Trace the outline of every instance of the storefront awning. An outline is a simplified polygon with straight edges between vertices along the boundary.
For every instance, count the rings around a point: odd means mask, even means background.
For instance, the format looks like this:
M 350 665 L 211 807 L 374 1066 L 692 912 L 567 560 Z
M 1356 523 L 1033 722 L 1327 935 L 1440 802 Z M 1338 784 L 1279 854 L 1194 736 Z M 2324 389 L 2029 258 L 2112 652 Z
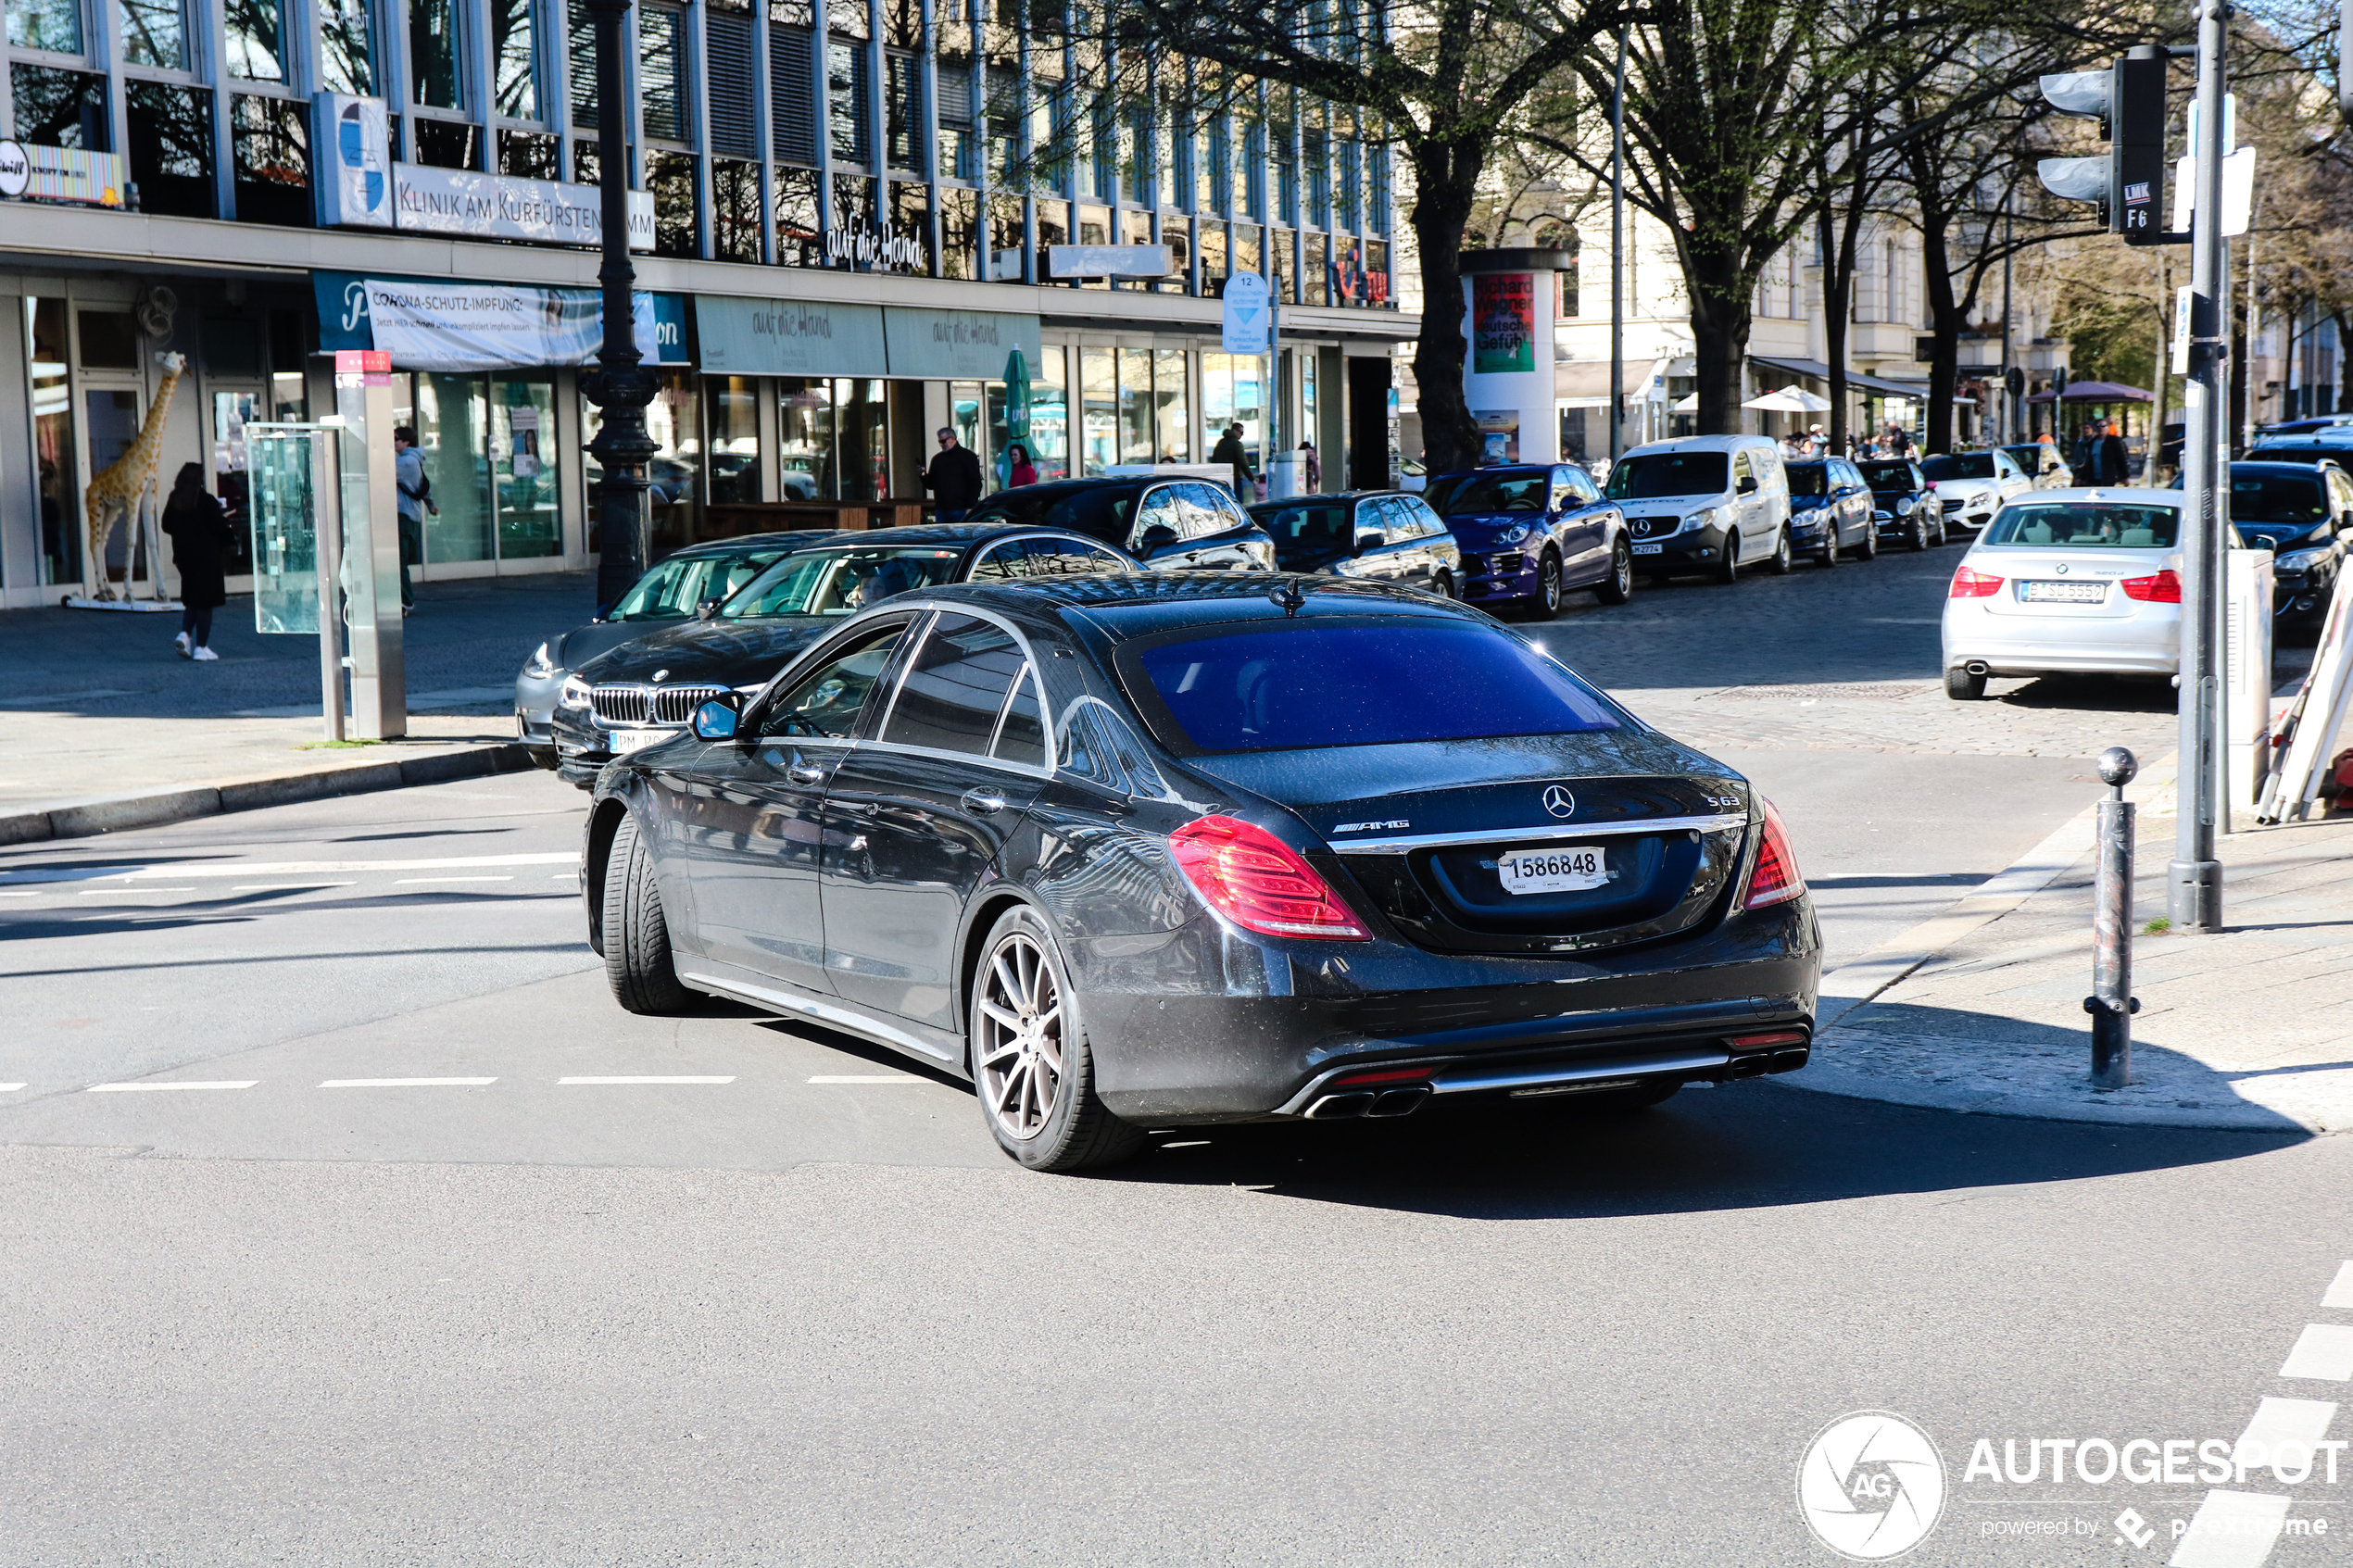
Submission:
M 1887 395 L 1923 399 L 1927 396 L 1927 383 L 1900 382 L 1849 370 L 1844 378 L 1850 390 L 1862 390 Z M 1831 373 L 1831 368 L 1822 361 L 1750 356 L 1751 364 L 1777 371 L 1828 383 Z
M 1610 404 L 1609 364 L 1607 360 L 1565 360 L 1554 363 L 1555 401 L 1559 407 L 1568 408 L 1607 408 Z M 1647 359 L 1628 359 L 1624 364 L 1619 391 L 1629 403 L 1642 400 L 1654 373 L 1654 363 Z

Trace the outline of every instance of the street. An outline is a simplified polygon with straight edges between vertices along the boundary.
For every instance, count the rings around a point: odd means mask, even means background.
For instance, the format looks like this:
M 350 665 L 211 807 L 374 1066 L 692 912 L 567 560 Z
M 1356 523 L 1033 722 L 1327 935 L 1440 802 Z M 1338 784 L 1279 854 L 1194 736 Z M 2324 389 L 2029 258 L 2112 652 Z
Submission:
M 12 1024 L 0 1037 L 0 1257 L 11 1396 L 0 1419 L 0 1562 L 1828 1562 L 1791 1499 L 1801 1452 L 1827 1421 L 1859 1409 L 1900 1411 L 1943 1445 L 1952 1499 L 1921 1563 L 2164 1560 L 2111 1538 L 2124 1502 L 2162 1530 L 2199 1508 L 2205 1484 L 2067 1487 L 1961 1476 L 1974 1439 L 2237 1437 L 2264 1397 L 2334 1390 L 2278 1371 L 2339 1268 L 2353 1164 L 2343 1139 L 1957 1116 L 1808 1092 L 1805 1079 L 1689 1089 L 1655 1110 L 1615 1121 L 1530 1104 L 1379 1123 L 1187 1130 L 1101 1178 L 1040 1178 L 998 1153 L 965 1088 L 887 1051 L 715 1002 L 679 1021 L 622 1013 L 585 945 L 573 869 L 585 796 L 535 771 L 0 850 L 0 936 Z M 1786 813 L 1837 964 L 1899 933 L 2005 866 L 2095 798 L 2086 756 L 2110 742 L 2169 748 L 2171 691 L 2090 684 L 1952 705 L 1936 686 L 1936 616 L 1954 550 L 1827 573 L 1644 592 L 1619 611 L 1575 606 L 1541 637 L 1648 718 L 1750 772 Z M 2074 1516 L 2100 1533 L 2018 1540 L 2015 1521 Z M 2283 1540 L 2271 1562 L 2341 1561 L 2332 1541 Z M 2297 1510 L 2335 1500 L 2315 1474 Z

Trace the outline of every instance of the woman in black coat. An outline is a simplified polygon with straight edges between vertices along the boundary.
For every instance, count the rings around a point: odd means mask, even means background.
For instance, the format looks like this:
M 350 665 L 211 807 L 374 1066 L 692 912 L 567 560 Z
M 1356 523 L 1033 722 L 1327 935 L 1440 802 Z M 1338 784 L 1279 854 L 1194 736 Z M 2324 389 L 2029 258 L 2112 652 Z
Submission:
M 201 465 L 191 461 L 182 466 L 162 513 L 161 529 L 173 539 L 173 560 L 180 575 L 183 619 L 175 645 L 182 657 L 202 661 L 218 659 L 208 646 L 213 609 L 225 604 L 225 561 L 234 534 L 220 501 L 205 489 Z

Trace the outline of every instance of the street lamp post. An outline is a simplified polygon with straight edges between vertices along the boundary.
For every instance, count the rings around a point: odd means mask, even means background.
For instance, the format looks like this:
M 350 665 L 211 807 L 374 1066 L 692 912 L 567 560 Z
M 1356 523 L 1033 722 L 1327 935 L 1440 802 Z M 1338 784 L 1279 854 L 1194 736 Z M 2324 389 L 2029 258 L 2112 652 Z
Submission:
M 648 467 L 658 447 L 648 433 L 645 410 L 659 388 L 655 375 L 641 367 L 634 332 L 634 271 L 630 249 L 623 51 L 633 0 L 585 0 L 593 19 L 597 69 L 603 343 L 598 357 L 599 369 L 582 377 L 583 391 L 602 413 L 599 433 L 587 448 L 598 460 L 601 478 L 598 510 L 599 561 L 596 596 L 600 613 L 613 606 L 641 575 L 646 566 Z
M 1623 393 L 1624 261 L 1624 136 L 1626 28 L 1618 29 L 1612 116 L 1612 213 L 1609 455 L 1613 469 L 1623 452 L 1624 396 Z

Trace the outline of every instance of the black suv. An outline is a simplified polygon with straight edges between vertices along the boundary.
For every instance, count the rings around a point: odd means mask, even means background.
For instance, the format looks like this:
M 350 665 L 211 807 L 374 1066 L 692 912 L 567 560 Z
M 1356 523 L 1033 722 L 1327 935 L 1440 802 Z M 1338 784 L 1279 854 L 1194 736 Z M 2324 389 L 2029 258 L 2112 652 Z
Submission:
M 1228 489 L 1215 482 L 1186 475 L 1165 477 L 1126 476 L 1066 480 L 1001 491 L 982 500 L 965 521 L 1065 529 L 1120 548 L 1150 571 L 1274 571 L 1276 551 L 1268 533 L 1251 518 Z
M 1940 500 L 1916 462 L 1903 458 L 1857 459 L 1856 465 L 1871 492 L 1874 526 L 1881 540 L 1906 543 L 1916 551 L 1942 546 L 1947 542 Z

